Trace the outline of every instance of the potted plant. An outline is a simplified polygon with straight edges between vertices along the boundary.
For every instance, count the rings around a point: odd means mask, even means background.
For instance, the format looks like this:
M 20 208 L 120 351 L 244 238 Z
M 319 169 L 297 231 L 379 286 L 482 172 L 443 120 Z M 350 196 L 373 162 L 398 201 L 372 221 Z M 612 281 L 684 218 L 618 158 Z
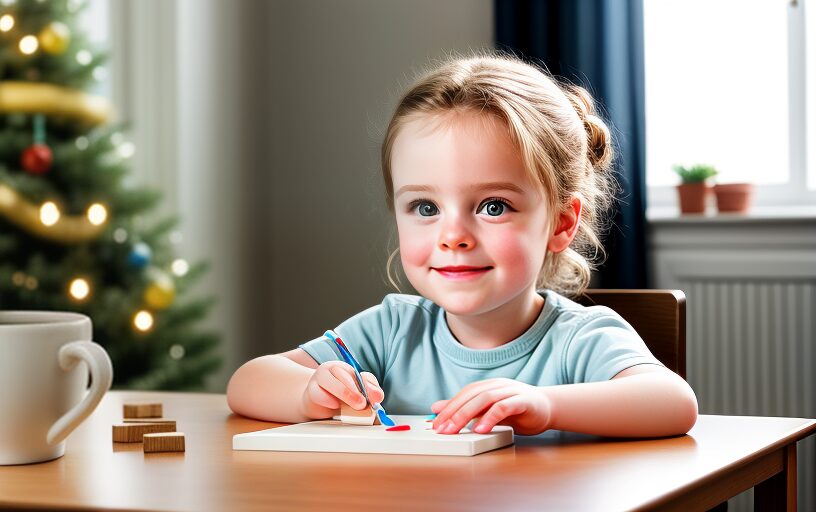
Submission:
M 753 196 L 754 188 L 752 183 L 730 183 L 728 184 L 715 184 L 713 188 L 716 199 L 717 208 L 719 212 L 745 213 L 749 210 Z
M 674 165 L 673 169 L 679 176 L 681 180 L 681 184 L 677 186 L 679 200 L 681 213 L 704 213 L 706 204 L 706 195 L 708 191 L 706 180 L 716 175 L 717 171 L 713 166 L 700 164 L 687 167 L 679 165 Z

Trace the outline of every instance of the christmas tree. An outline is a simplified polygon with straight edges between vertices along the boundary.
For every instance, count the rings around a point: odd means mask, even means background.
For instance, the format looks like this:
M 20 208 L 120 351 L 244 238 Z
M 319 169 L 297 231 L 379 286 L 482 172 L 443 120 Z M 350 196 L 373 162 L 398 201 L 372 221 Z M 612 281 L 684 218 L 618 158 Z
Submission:
M 220 365 L 217 336 L 196 326 L 207 314 L 213 302 L 209 297 L 184 300 L 190 288 L 206 270 L 204 262 L 191 265 L 173 254 L 178 241 L 177 218 L 160 218 L 153 212 L 161 199 L 158 191 L 128 185 L 129 163 L 135 147 L 122 136 L 123 127 L 112 123 L 112 107 L 105 98 L 85 92 L 99 79 L 106 56 L 78 30 L 78 17 L 84 6 L 82 0 L 0 0 L 0 309 L 68 310 L 84 313 L 93 319 L 93 340 L 105 347 L 114 363 L 114 387 L 141 389 L 202 389 L 205 377 Z

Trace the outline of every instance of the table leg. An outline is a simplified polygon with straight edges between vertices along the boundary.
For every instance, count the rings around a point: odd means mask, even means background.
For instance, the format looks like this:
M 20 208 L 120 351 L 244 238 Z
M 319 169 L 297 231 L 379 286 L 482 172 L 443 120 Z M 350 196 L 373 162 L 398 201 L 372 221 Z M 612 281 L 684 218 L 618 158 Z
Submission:
M 784 458 L 783 469 L 777 474 L 755 486 L 754 491 L 754 511 L 785 511 L 792 512 L 797 510 L 797 460 L 796 443 L 794 442 L 782 448 Z

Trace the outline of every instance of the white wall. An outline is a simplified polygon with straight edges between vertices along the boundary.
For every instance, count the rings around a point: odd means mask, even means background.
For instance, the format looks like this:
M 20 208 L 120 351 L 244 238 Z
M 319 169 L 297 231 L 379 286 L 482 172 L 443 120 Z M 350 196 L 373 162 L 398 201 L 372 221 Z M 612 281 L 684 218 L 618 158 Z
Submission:
M 126 85 L 115 86 L 115 97 L 132 117 L 137 148 L 136 172 L 140 180 L 163 187 L 169 194 L 167 206 L 183 217 L 181 253 L 190 260 L 209 259 L 213 267 L 198 293 L 216 293 L 220 302 L 209 323 L 222 331 L 225 367 L 211 382 L 213 391 L 221 391 L 234 369 L 253 356 L 290 349 L 382 299 L 389 291 L 384 274 L 392 222 L 384 204 L 378 157 L 381 135 L 400 92 L 420 66 L 449 52 L 493 47 L 492 0 L 410 1 L 347 0 L 342 2 L 308 0 L 223 2 L 216 0 L 112 0 L 115 50 L 114 71 Z

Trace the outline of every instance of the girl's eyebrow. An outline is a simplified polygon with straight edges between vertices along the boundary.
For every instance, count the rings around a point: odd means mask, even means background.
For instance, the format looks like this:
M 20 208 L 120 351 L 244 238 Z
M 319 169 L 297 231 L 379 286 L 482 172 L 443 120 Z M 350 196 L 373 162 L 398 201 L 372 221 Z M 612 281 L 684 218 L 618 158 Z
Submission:
M 523 195 L 524 191 L 521 187 L 511 182 L 486 182 L 488 183 L 475 184 L 467 188 L 473 191 L 478 192 L 501 190 L 513 192 Z M 399 188 L 395 195 L 395 198 L 400 196 L 402 193 L 411 191 L 426 192 L 433 192 L 437 190 L 436 187 L 429 185 L 406 185 Z

